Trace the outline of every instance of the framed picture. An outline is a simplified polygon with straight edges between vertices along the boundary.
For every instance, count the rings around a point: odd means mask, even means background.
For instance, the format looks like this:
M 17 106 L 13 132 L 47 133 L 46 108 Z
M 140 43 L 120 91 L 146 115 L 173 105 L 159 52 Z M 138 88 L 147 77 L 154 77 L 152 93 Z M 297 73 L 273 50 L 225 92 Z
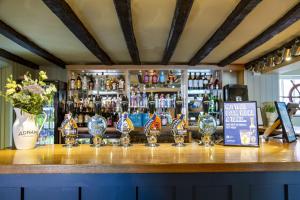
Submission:
M 224 102 L 224 110 L 223 115 L 224 123 L 223 127 L 224 139 L 224 145 L 237 146 L 250 146 L 255 147 L 259 146 L 258 118 L 257 115 L 257 103 L 254 101 L 249 101 L 245 102 Z
M 275 104 L 282 127 L 282 131 L 283 139 L 290 143 L 296 141 L 296 135 L 290 118 L 287 110 L 287 106 L 286 106 L 285 102 L 275 102 Z

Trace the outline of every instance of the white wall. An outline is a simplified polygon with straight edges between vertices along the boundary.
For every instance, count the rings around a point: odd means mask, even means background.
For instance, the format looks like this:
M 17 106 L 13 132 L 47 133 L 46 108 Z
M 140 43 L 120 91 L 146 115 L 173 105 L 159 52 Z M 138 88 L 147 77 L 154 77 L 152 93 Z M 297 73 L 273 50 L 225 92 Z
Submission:
M 40 70 L 42 70 L 46 72 L 49 80 L 57 80 L 65 82 L 67 82 L 67 70 L 65 69 L 60 68 L 62 67 L 52 66 L 40 66 Z
M 249 100 L 256 100 L 259 107 L 263 102 L 274 101 L 279 100 L 279 74 L 268 74 L 254 75 L 252 72 L 246 71 L 244 73 L 244 78 L 245 84 L 249 86 L 248 87 Z

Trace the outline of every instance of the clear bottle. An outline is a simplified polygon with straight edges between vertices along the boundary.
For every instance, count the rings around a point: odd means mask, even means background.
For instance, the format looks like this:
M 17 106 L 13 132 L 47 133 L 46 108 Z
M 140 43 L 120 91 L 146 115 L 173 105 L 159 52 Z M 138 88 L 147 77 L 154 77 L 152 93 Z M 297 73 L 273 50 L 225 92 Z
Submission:
M 76 88 L 76 81 L 75 74 L 73 71 L 71 76 L 70 83 L 70 88 L 71 90 L 75 90 Z
M 88 82 L 86 74 L 84 74 L 82 82 L 82 90 L 88 90 Z
M 99 91 L 100 86 L 99 81 L 99 76 L 100 75 L 96 74 L 94 88 L 94 90 Z
M 125 82 L 122 76 L 119 78 L 118 87 L 118 88 L 120 91 L 124 91 L 125 89 Z
M 105 77 L 103 71 L 99 79 L 100 90 L 103 91 L 105 91 L 106 83 Z

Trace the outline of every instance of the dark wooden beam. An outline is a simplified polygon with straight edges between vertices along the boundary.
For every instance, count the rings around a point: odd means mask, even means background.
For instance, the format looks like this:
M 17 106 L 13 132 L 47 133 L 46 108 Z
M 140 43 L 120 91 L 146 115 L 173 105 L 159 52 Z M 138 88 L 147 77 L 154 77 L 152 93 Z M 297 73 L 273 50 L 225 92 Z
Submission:
M 224 40 L 243 20 L 261 1 L 262 0 L 241 0 L 239 3 L 223 23 L 217 30 L 210 38 L 198 51 L 189 61 L 189 65 L 196 65 L 202 61 L 206 56 Z
M 18 63 L 31 68 L 34 69 L 39 69 L 39 65 L 36 64 L 23 58 L 9 52 L 1 48 L 0 49 L 0 57 L 6 58 L 7 59 Z
M 8 25 L 1 20 L 0 21 L 0 33 L 6 37 L 13 41 L 19 45 L 32 52 L 57 65 L 63 68 L 65 68 L 65 62 L 60 59 L 56 57 L 44 49 L 40 47 L 32 41 L 25 36 L 18 32 Z
M 220 62 L 219 64 L 220 66 L 224 66 L 230 64 L 234 61 L 245 55 L 259 46 L 266 42 L 285 29 L 300 19 L 300 3 L 299 3 L 290 10 L 282 17 L 255 38 L 250 41 L 244 45 L 239 49 L 231 54 Z
M 177 0 L 176 6 L 173 18 L 172 23 L 167 42 L 163 57 L 161 62 L 163 65 L 167 65 L 172 56 L 174 52 L 181 35 L 184 29 L 187 20 L 194 1 L 195 0 Z
M 133 28 L 132 20 L 131 7 L 131 0 L 114 0 L 114 4 L 122 30 L 126 41 L 127 47 L 129 51 L 133 64 L 137 64 L 137 65 L 141 64 L 138 48 L 137 46 Z
M 46 5 L 67 27 L 91 52 L 105 64 L 108 65 L 112 65 L 113 63 L 110 58 L 98 44 L 97 42 L 89 32 L 84 25 L 76 15 L 73 11 L 72 9 L 65 0 L 43 0 L 43 1 Z

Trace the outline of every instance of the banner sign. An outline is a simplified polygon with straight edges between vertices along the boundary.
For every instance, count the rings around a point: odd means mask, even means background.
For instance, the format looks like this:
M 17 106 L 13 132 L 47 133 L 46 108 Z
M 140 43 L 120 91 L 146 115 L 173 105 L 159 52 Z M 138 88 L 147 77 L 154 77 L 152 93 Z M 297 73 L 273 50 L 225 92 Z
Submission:
M 224 123 L 223 129 L 224 133 L 224 145 L 243 146 L 259 146 L 259 136 L 257 118 L 257 107 L 256 102 L 224 102 L 224 111 L 223 115 Z

